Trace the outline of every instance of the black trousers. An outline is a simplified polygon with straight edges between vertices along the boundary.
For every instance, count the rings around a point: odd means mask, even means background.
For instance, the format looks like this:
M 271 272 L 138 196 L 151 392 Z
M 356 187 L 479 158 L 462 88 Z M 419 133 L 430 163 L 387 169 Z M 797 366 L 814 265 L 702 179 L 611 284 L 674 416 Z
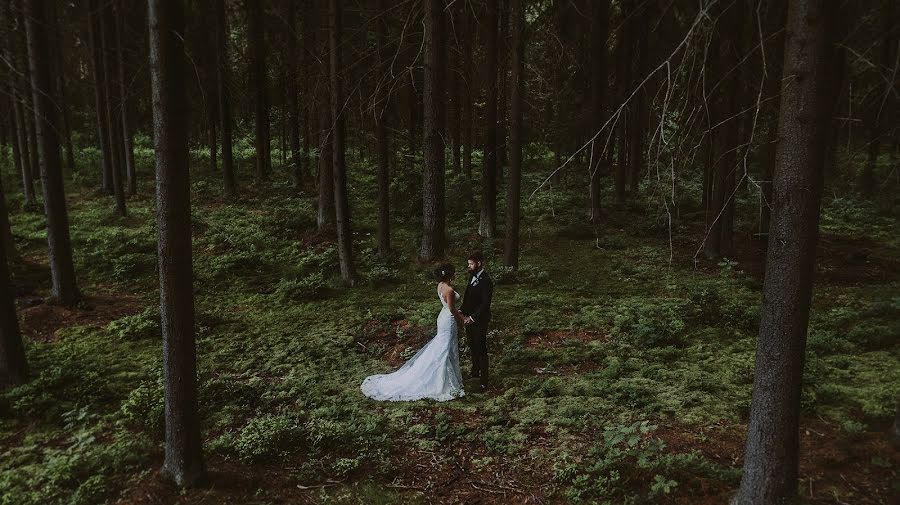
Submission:
M 480 377 L 480 384 L 483 386 L 488 386 L 489 366 L 486 337 L 488 324 L 473 324 L 466 327 L 466 334 L 472 360 L 472 375 Z

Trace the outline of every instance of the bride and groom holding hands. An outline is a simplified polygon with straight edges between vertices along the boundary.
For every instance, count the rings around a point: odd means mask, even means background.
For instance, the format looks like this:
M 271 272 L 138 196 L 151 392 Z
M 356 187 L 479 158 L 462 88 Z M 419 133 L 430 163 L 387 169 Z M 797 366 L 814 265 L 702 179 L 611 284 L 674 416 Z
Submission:
M 361 390 L 366 396 L 379 401 L 412 401 L 422 399 L 445 401 L 465 395 L 459 360 L 458 327 L 464 327 L 472 359 L 472 377 L 479 378 L 479 390 L 484 391 L 488 384 L 488 360 L 486 336 L 491 317 L 490 307 L 493 293 L 493 283 L 485 268 L 484 258 L 479 251 L 468 256 L 467 265 L 469 279 L 460 305 L 460 295 L 453 287 L 455 269 L 452 264 L 445 264 L 435 270 L 434 275 L 437 282 L 437 292 L 442 308 L 437 318 L 437 331 L 434 337 L 403 365 L 393 373 L 368 376 L 362 383 Z

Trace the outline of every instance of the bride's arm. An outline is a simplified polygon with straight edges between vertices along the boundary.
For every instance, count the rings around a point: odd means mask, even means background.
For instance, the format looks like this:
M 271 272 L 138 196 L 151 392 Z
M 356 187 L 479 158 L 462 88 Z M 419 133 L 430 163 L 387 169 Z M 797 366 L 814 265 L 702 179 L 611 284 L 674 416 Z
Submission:
M 445 287 L 443 295 L 445 300 L 447 301 L 448 307 L 452 314 L 457 320 L 460 324 L 464 324 L 465 318 L 459 309 L 456 308 L 455 293 L 453 289 L 448 286 Z

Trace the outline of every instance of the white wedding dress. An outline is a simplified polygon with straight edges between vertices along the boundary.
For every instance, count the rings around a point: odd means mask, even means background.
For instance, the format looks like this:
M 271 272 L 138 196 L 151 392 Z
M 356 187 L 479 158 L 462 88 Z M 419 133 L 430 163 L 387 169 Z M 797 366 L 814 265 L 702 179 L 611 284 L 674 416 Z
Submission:
M 465 395 L 460 367 L 457 328 L 457 323 L 439 290 L 438 295 L 443 307 L 437 318 L 437 334 L 399 369 L 393 373 L 368 376 L 362 383 L 361 390 L 367 396 L 378 401 L 412 401 L 426 398 L 444 402 Z M 459 294 L 454 291 L 455 301 L 459 301 Z

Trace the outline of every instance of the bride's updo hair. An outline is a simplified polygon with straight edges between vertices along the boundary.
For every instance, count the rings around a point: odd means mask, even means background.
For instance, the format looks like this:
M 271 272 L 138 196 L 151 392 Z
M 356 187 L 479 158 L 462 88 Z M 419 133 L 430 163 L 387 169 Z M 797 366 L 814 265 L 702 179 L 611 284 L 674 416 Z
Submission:
M 453 277 L 455 273 L 455 269 L 453 265 L 448 263 L 446 263 L 436 268 L 433 272 L 434 278 L 439 282 L 447 282 Z

